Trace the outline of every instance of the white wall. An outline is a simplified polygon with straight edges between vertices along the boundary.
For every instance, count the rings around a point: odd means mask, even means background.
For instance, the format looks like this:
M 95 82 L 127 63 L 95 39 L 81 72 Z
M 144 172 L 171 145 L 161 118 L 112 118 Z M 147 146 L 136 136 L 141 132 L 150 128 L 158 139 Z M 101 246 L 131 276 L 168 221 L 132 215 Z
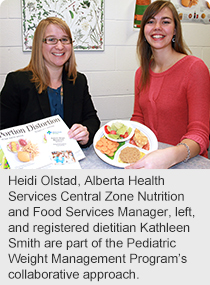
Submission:
M 117 118 L 126 119 L 130 118 L 133 110 L 134 88 L 134 73 L 138 66 L 138 62 L 136 56 L 136 44 L 138 33 L 132 29 L 135 0 L 105 0 L 105 51 L 76 51 L 77 62 L 79 71 L 85 73 L 88 78 L 90 90 L 95 106 L 102 123 L 108 120 Z M 0 0 L 1 4 L 0 9 L 0 90 L 4 84 L 5 76 L 8 72 L 24 67 L 28 64 L 30 56 L 30 52 L 22 52 L 21 22 L 21 0 Z M 182 23 L 185 41 L 191 49 L 193 54 L 203 59 L 210 70 L 210 25 Z

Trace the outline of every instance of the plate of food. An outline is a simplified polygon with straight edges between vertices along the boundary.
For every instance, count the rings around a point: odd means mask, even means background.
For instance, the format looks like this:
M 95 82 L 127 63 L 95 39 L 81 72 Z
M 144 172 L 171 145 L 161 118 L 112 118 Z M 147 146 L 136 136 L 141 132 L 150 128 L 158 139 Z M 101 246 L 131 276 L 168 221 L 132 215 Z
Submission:
M 38 146 L 38 145 L 24 139 L 19 139 L 19 141 L 12 141 L 7 144 L 7 149 L 11 152 L 15 154 L 14 156 L 14 160 L 16 158 L 18 161 L 23 162 L 28 162 L 35 159 L 34 158 L 39 155 Z
M 111 165 L 121 168 L 123 168 L 128 165 L 135 162 L 140 159 L 146 154 L 159 148 L 157 139 L 155 135 L 149 128 L 144 125 L 134 121 L 122 120 L 115 120 L 109 122 L 104 126 L 99 129 L 95 135 L 93 143 L 94 149 L 96 153 L 102 160 Z M 106 126 L 112 126 L 113 122 L 115 123 L 119 122 L 127 127 L 132 129 L 130 133 L 126 138 L 119 139 L 115 140 L 111 140 L 106 134 Z M 110 129 L 107 130 L 110 132 Z

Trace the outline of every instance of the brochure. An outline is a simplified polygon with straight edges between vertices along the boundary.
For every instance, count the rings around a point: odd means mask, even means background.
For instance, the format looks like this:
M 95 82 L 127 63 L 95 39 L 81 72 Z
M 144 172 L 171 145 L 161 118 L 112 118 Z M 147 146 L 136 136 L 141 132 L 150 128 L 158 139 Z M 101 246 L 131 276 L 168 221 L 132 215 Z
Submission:
M 41 168 L 56 169 L 80 169 L 79 159 L 80 160 L 86 157 L 85 156 L 77 141 L 68 137 L 68 128 L 59 115 L 58 115 L 47 118 L 23 125 L 2 130 L 0 130 L 0 168 L 21 169 L 37 169 Z

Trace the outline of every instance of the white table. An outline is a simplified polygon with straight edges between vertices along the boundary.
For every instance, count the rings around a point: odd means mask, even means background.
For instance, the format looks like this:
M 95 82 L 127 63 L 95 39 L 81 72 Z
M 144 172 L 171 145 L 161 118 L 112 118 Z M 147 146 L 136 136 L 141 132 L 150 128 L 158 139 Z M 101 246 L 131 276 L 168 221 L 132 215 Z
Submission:
M 98 157 L 94 150 L 94 148 L 92 144 L 90 147 L 83 149 L 86 158 L 80 161 L 81 168 L 84 169 L 120 169 L 105 162 Z M 186 163 L 182 162 L 170 168 L 172 169 L 210 169 L 210 160 L 199 155 L 191 159 Z M 158 143 L 158 147 L 159 149 L 163 149 L 169 146 L 169 145 L 162 143 Z

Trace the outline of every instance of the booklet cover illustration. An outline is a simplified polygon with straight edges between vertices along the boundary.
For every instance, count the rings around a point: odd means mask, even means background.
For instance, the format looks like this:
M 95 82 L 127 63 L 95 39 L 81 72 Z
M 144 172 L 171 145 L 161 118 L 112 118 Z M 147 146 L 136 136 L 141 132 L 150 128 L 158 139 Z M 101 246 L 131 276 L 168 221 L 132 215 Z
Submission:
M 84 154 L 76 140 L 68 138 L 68 127 L 58 115 L 52 117 L 27 124 L 3 130 L 0 131 L 0 167 L 4 169 L 8 168 L 15 169 L 20 169 L 24 168 L 27 169 L 50 168 L 68 168 L 76 169 L 81 168 L 78 160 L 85 158 Z

